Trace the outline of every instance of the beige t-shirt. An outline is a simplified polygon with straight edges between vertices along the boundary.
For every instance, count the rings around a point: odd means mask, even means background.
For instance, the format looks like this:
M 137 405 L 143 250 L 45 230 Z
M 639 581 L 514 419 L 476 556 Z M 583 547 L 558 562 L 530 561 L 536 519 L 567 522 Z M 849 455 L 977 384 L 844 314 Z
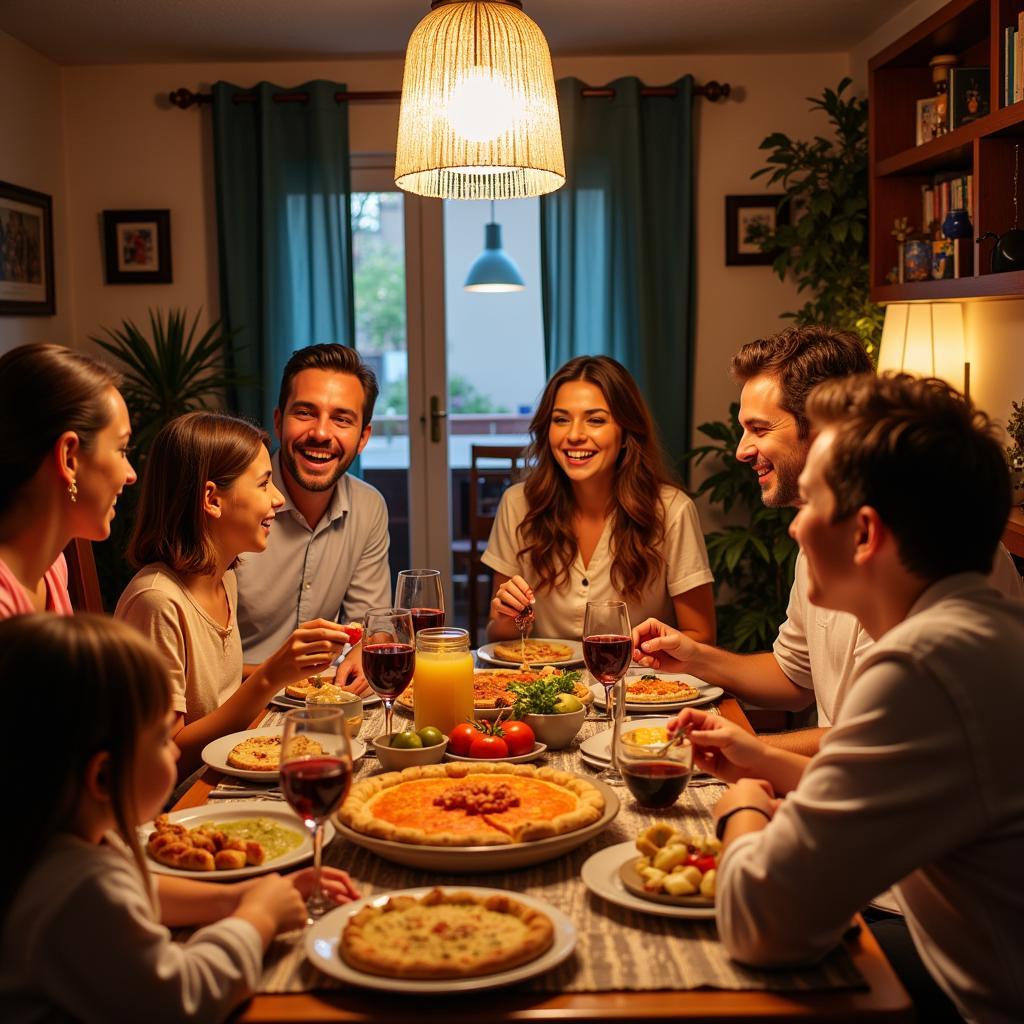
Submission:
M 664 563 L 659 574 L 647 586 L 639 598 L 626 602 L 631 625 L 637 625 L 651 615 L 669 623 L 676 623 L 672 598 L 713 580 L 697 510 L 692 500 L 677 488 L 663 486 L 660 494 L 665 510 L 665 537 L 662 549 Z M 569 568 L 569 582 L 560 589 L 537 592 L 533 635 L 538 637 L 576 639 L 582 636 L 587 601 L 622 600 L 611 581 L 612 549 L 612 522 L 609 518 L 588 565 L 584 566 L 579 552 Z M 517 551 L 523 544 L 515 532 L 527 513 L 524 484 L 515 484 L 504 493 L 482 562 L 505 576 L 521 575 L 533 586 L 536 579 L 529 557 L 518 558 Z
M 218 624 L 197 604 L 174 572 L 162 563 L 144 566 L 129 583 L 118 602 L 114 615 L 135 627 L 152 643 L 164 658 L 170 671 L 173 710 L 184 714 L 187 724 L 211 712 L 221 705 L 240 686 L 243 664 L 241 640 L 237 626 L 237 586 L 234 571 L 229 571 L 222 577 L 230 611 L 227 628 Z

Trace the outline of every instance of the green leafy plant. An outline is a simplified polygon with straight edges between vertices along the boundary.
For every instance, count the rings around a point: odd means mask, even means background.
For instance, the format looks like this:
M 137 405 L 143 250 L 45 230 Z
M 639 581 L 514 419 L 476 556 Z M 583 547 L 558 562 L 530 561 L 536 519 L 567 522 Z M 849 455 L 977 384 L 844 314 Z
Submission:
M 773 268 L 781 280 L 791 274 L 800 291 L 811 295 L 799 310 L 782 314 L 800 324 L 821 323 L 858 332 L 870 354 L 876 356 L 883 322 L 883 309 L 870 301 L 867 233 L 868 171 L 867 100 L 844 95 L 852 80 L 846 77 L 835 90 L 826 88 L 820 98 L 807 97 L 812 109 L 825 113 L 828 119 L 832 137 L 817 135 L 810 141 L 794 140 L 780 131 L 765 137 L 759 148 L 768 151 L 767 165 L 752 174 L 753 179 L 767 175 L 767 185 L 781 184 L 784 191 L 779 203 L 779 213 L 789 212 L 789 223 L 780 222 L 773 231 L 763 226 L 751 229 L 762 250 L 775 253 Z
M 767 649 L 776 637 L 779 626 L 784 619 L 795 566 L 797 546 L 787 533 L 794 509 L 764 507 L 756 477 L 749 466 L 734 457 L 743 432 L 739 422 L 739 404 L 731 404 L 729 422 L 718 421 L 701 424 L 697 430 L 712 441 L 686 452 L 684 460 L 698 465 L 710 459 L 715 471 L 706 477 L 695 493 L 722 507 L 726 514 L 739 507 L 749 514 L 748 522 L 708 533 L 705 538 L 714 578 L 720 644 L 736 652 L 752 652 Z
M 509 691 L 516 695 L 516 701 L 513 707 L 512 718 L 519 719 L 526 714 L 555 714 L 555 703 L 561 694 L 573 692 L 576 682 L 582 677 L 582 670 L 572 670 L 548 677 L 533 683 L 520 684 L 514 683 L 509 686 Z
M 1013 401 L 1012 406 L 1012 412 L 1007 422 L 1006 432 L 1012 443 L 1005 450 L 1010 467 L 1016 470 L 1024 469 L 1024 403 Z
M 244 380 L 224 368 L 225 345 L 233 332 L 223 331 L 218 320 L 200 333 L 198 327 L 201 312 L 190 320 L 185 309 L 149 310 L 150 331 L 148 336 L 132 320 L 124 320 L 118 329 L 102 327 L 105 337 L 91 336 L 91 340 L 114 358 L 125 378 L 121 387 L 132 421 L 132 464 L 141 475 L 153 438 L 163 425 L 183 413 L 210 406 L 225 389 Z M 96 547 L 96 561 L 105 603 L 111 609 L 133 572 L 124 555 L 138 503 L 139 485 L 125 489 L 120 498 L 109 541 Z

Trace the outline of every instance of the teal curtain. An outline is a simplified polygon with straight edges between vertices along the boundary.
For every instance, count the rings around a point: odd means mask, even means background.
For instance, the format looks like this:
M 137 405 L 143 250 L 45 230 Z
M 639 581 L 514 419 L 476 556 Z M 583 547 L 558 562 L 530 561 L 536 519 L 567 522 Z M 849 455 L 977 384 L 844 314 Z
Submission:
M 229 344 L 228 365 L 243 379 L 230 397 L 238 411 L 270 429 L 283 367 L 292 352 L 311 343 L 354 343 L 351 235 L 349 220 L 350 172 L 347 105 L 334 99 L 344 85 L 317 80 L 286 90 L 265 81 L 248 90 L 222 81 L 213 86 L 213 111 L 216 199 L 219 245 L 221 315 L 226 327 L 236 333 Z M 307 100 L 279 102 L 274 94 L 307 93 Z M 255 100 L 235 101 L 242 92 L 255 94 Z
M 541 199 L 542 289 L 548 374 L 576 355 L 605 354 L 617 359 L 632 372 L 647 399 L 668 452 L 674 459 L 690 445 L 694 336 L 692 75 L 675 82 L 675 97 L 640 97 L 641 83 L 632 76 L 611 82 L 615 98 L 582 98 L 583 83 L 573 77 L 558 81 L 557 92 L 567 172 L 566 186 Z

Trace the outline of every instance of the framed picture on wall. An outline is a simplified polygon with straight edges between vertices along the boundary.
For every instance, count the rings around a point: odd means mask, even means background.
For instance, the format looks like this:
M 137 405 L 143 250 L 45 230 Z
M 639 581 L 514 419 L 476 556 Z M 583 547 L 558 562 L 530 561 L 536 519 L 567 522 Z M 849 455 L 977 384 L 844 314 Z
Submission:
M 55 315 L 52 211 L 52 196 L 0 181 L 0 315 Z
M 778 211 L 779 195 L 726 196 L 726 266 L 739 266 L 772 265 L 774 253 L 762 251 L 757 239 L 761 232 L 774 230 L 789 219 L 787 213 Z
M 104 228 L 106 279 L 107 284 L 139 284 L 172 283 L 170 210 L 107 210 L 103 212 Z

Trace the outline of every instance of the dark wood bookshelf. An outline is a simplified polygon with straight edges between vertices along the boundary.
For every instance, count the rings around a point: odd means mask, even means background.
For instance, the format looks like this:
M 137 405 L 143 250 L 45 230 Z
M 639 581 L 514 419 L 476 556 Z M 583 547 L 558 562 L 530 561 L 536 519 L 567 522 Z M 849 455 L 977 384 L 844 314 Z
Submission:
M 905 216 L 915 228 L 921 229 L 921 189 L 936 173 L 971 174 L 974 238 L 990 231 L 1000 235 L 1013 226 L 1012 181 L 1014 143 L 1024 140 L 1024 102 L 1003 106 L 1003 28 L 1017 25 L 1017 16 L 1024 8 L 1024 0 L 953 0 L 869 61 L 870 265 L 872 299 L 877 302 L 1024 297 L 1024 272 L 993 274 L 989 271 L 993 242 L 973 243 L 973 273 L 956 279 L 889 284 L 885 278 L 898 261 L 898 245 L 891 233 L 895 219 Z M 989 114 L 927 143 L 915 145 L 917 101 L 935 95 L 928 60 L 940 53 L 956 53 L 960 65 L 990 68 Z M 1021 222 L 1024 227 L 1024 180 L 1021 186 Z M 1021 153 L 1021 175 L 1024 179 L 1024 157 Z

